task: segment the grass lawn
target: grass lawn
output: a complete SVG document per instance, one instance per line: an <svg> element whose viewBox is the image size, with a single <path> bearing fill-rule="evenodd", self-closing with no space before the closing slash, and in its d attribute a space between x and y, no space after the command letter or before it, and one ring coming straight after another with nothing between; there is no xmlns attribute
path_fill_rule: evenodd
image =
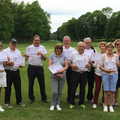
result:
<svg viewBox="0 0 120 120"><path fill-rule="evenodd" d="M41 99L40 91L37 79L35 79L34 88L34 94L36 98L33 104L29 104L28 101L29 101L28 92L28 80L27 73L28 61L26 61L26 63L25 67L21 68L20 71L22 83L22 96L23 102L27 105L24 107L22 107L16 104L15 92L13 87L12 85L11 102L11 106L12 104L13 108L7 108L4 104L4 93L5 91L3 87L2 91L2 95L1 104L5 111L4 112L0 112L0 120L119 120L120 118L120 106L117 107L119 108L114 108L115 112L113 113L107 112L109 113L104 113L101 101L102 97L102 92L100 93L98 102L97 109L93 109L92 106L92 104L88 103L86 96L85 94L85 101L84 105L87 107L84 109L78 108L77 101L78 101L77 97L75 100L76 102L75 109L69 109L69 105L66 100L67 96L67 84L66 82L63 90L61 103L60 105L62 109L62 111L58 111L55 109L54 111L50 111L49 109L51 104L43 102ZM41 45L44 45L48 53L47 54L47 60L43 62L44 67L45 81L47 97L50 102L51 100L51 91L52 93L51 87L50 76L50 72L48 68L48 60L51 53L52 55L56 42L50 42L44 41L46 42L41 42ZM23 56L24 52L25 54L25 48L31 44L33 43L29 43L25 44L19 43L17 47L21 52ZM77 42L71 42L71 46L77 49ZM94 43L91 45L93 45L98 52L99 52L98 43ZM9 46L9 45L5 43L3 44L4 48L5 48ZM86 94L87 92L87 85L86 87ZM120 102L120 97L119 100Z"/></svg>

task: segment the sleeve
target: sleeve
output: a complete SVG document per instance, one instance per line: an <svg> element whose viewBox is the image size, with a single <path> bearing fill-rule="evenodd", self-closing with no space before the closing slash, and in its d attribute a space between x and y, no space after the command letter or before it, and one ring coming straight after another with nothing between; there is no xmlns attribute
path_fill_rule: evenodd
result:
<svg viewBox="0 0 120 120"><path fill-rule="evenodd" d="M105 55L102 55L99 66L102 67L104 66L104 61Z"/></svg>
<svg viewBox="0 0 120 120"><path fill-rule="evenodd" d="M53 56L52 58L53 55L50 55L49 60L53 60Z"/></svg>
<svg viewBox="0 0 120 120"><path fill-rule="evenodd" d="M46 54L47 52L44 46L43 47L43 54Z"/></svg>
<svg viewBox="0 0 120 120"><path fill-rule="evenodd" d="M66 56L64 54L64 61L67 60Z"/></svg>
<svg viewBox="0 0 120 120"><path fill-rule="evenodd" d="M119 62L119 56L116 54L115 53L116 57L116 61Z"/></svg>

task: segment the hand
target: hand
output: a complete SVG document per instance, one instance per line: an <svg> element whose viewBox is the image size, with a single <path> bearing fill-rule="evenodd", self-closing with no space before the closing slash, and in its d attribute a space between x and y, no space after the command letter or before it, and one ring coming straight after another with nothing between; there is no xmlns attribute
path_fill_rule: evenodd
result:
<svg viewBox="0 0 120 120"><path fill-rule="evenodd" d="M10 62L6 65L13 66L14 66L14 62Z"/></svg>
<svg viewBox="0 0 120 120"><path fill-rule="evenodd" d="M89 63L92 65L93 64L91 59L90 61L89 59Z"/></svg>
<svg viewBox="0 0 120 120"><path fill-rule="evenodd" d="M57 73L55 74L60 74L64 72L61 70L57 70Z"/></svg>
<svg viewBox="0 0 120 120"><path fill-rule="evenodd" d="M62 74L56 74L58 77L63 78Z"/></svg>
<svg viewBox="0 0 120 120"><path fill-rule="evenodd" d="M20 65L18 66L21 68L24 66Z"/></svg>
<svg viewBox="0 0 120 120"><path fill-rule="evenodd" d="M7 57L8 61L10 61L10 57Z"/></svg>
<svg viewBox="0 0 120 120"><path fill-rule="evenodd" d="M92 66L90 64L86 64L85 67L86 68L90 68Z"/></svg>
<svg viewBox="0 0 120 120"><path fill-rule="evenodd" d="M43 52L38 52L37 55L41 55L42 53Z"/></svg>
<svg viewBox="0 0 120 120"><path fill-rule="evenodd" d="M22 55L25 57L25 61L26 59L27 61L29 56L26 54Z"/></svg>
<svg viewBox="0 0 120 120"><path fill-rule="evenodd" d="M112 72L112 70L111 69L107 69L107 70L104 71L108 73Z"/></svg>
<svg viewBox="0 0 120 120"><path fill-rule="evenodd" d="M70 66L74 69L78 69L78 66L74 65Z"/></svg>

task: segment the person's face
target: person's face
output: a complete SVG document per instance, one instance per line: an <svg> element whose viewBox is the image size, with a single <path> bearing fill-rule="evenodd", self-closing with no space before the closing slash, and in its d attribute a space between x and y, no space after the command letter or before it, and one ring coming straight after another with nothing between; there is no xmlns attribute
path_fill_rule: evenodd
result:
<svg viewBox="0 0 120 120"><path fill-rule="evenodd" d="M60 47L56 47L55 52L57 54L61 54L62 50L62 48Z"/></svg>
<svg viewBox="0 0 120 120"><path fill-rule="evenodd" d="M85 40L85 44L87 49L90 49L91 47L91 40Z"/></svg>
<svg viewBox="0 0 120 120"><path fill-rule="evenodd" d="M35 37L33 41L33 42L35 46L39 46L40 42L40 38L39 37Z"/></svg>
<svg viewBox="0 0 120 120"><path fill-rule="evenodd" d="M106 51L106 48L102 43L99 47L101 51L102 52Z"/></svg>
<svg viewBox="0 0 120 120"><path fill-rule="evenodd" d="M2 50L2 46L0 46L0 52Z"/></svg>
<svg viewBox="0 0 120 120"><path fill-rule="evenodd" d="M111 53L112 52L114 48L112 46L108 46L107 49L108 53Z"/></svg>
<svg viewBox="0 0 120 120"><path fill-rule="evenodd" d="M16 46L17 48L17 43L15 42L11 42L13 43L9 42L10 48L11 50L15 50Z"/></svg>
<svg viewBox="0 0 120 120"><path fill-rule="evenodd" d="M120 42L116 42L116 46L117 50L120 50Z"/></svg>
<svg viewBox="0 0 120 120"><path fill-rule="evenodd" d="M63 41L64 45L69 45L71 41L70 40L67 36L66 39L65 37Z"/></svg>
<svg viewBox="0 0 120 120"><path fill-rule="evenodd" d="M84 45L83 43L79 43L79 46L78 44L77 49L80 54L84 53L84 48L85 50Z"/></svg>

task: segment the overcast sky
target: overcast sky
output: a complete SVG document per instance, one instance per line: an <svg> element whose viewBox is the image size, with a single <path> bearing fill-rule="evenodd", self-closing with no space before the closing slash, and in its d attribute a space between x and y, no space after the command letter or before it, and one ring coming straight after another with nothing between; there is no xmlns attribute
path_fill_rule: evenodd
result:
<svg viewBox="0 0 120 120"><path fill-rule="evenodd" d="M56 29L62 25L62 23L66 22L72 18L73 17L77 19L82 15L87 13L88 12L92 12L96 10L102 10L102 8L109 7L111 7L113 10L113 12L116 12L120 10L120 0L38 0L40 5L41 5L41 8L45 10L43 11L46 11L51 14L51 32L54 32L58 30ZM34 1L35 0L24 0L25 3L29 2L30 3ZM15 0L18 1L23 1L21 0Z"/></svg>

